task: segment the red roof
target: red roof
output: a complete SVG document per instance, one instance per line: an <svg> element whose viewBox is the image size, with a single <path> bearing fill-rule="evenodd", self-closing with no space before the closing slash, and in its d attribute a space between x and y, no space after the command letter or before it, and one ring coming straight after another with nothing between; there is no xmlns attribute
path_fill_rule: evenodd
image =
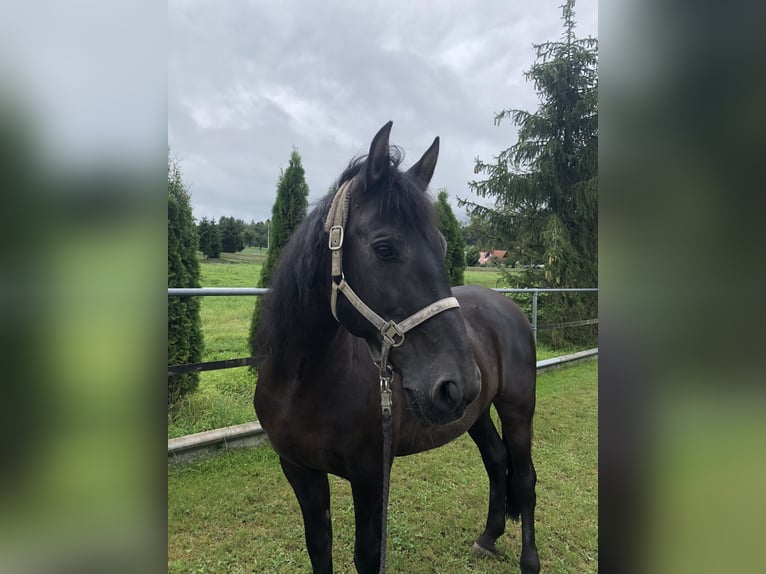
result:
<svg viewBox="0 0 766 574"><path fill-rule="evenodd" d="M507 254L507 250L494 250L491 252L480 251L479 264L483 265L489 262L491 259L496 258L501 260L505 258Z"/></svg>

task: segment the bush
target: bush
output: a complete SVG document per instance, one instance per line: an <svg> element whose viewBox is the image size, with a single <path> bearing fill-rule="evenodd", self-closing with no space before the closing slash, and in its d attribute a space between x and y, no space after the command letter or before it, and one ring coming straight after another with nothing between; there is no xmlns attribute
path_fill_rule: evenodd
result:
<svg viewBox="0 0 766 574"><path fill-rule="evenodd" d="M200 287L200 268L197 256L198 239L193 219L189 195L183 183L178 165L169 159L168 168L168 287ZM202 356L203 342L199 312L199 299L191 297L168 297L168 364L179 364L199 362ZM168 387L167 400L169 409L184 395L197 388L199 380L198 372L180 375L168 376Z"/></svg>
<svg viewBox="0 0 766 574"><path fill-rule="evenodd" d="M277 263L279 255L293 233L307 213L309 188L305 180L305 175L300 154L294 148L287 169L280 174L277 186L275 203L272 208L272 216L270 220L270 236L268 254L261 270L260 287L266 288L270 286L273 273ZM249 342L250 347L255 355L256 337L263 312L264 298L259 296L256 300L250 327Z"/></svg>
<svg viewBox="0 0 766 574"><path fill-rule="evenodd" d="M439 228L447 244L447 249L445 259L445 263L450 285L453 286L462 285L464 281L464 273L466 265L465 256L465 246L460 227L448 201L448 195L447 190L443 189L439 191L435 206L439 219Z"/></svg>
<svg viewBox="0 0 766 574"><path fill-rule="evenodd" d="M479 247L471 245L467 248L465 252L465 260L467 266L478 266L479 263L480 251Z"/></svg>
<svg viewBox="0 0 766 574"><path fill-rule="evenodd" d="M213 221L203 218L199 226L199 247L203 254L209 258L219 258L222 250L222 244L220 230L217 224Z"/></svg>

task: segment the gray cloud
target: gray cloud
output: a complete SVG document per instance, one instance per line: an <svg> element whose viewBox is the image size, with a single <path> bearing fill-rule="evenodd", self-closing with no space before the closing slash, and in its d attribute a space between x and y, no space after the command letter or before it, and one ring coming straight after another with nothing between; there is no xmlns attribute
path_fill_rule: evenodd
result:
<svg viewBox="0 0 766 574"><path fill-rule="evenodd" d="M170 0L169 5L168 106L168 136L171 152L181 160L184 176L190 188L196 217L229 215L255 221L269 218L280 169L286 166L293 146L301 153L313 202L323 194L353 156L366 153L371 137L382 124L393 119L392 141L408 153L406 164L414 162L438 134L441 138L441 155L431 190L446 186L452 197L468 195L467 182L473 178L474 157L488 159L515 142L515 129L509 121L495 128L492 113L507 107L535 110L538 101L531 84L524 82L523 73L535 60L532 45L561 37L559 0L413 2L366 3L329 0L322 2L227 2ZM576 8L579 35L597 35L597 3L581 0Z"/></svg>

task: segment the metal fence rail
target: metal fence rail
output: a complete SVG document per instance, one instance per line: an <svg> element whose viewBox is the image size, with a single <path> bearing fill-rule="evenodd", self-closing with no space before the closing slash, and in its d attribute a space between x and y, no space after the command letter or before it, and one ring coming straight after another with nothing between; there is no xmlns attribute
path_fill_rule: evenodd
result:
<svg viewBox="0 0 766 574"><path fill-rule="evenodd" d="M269 290L268 288L218 288L209 287L205 288L168 288L168 296L261 296L267 294Z"/></svg>
<svg viewBox="0 0 766 574"><path fill-rule="evenodd" d="M501 293L528 293L532 295L532 316L531 320L534 336L537 341L537 330L543 330L596 324L600 321L596 318L562 323L556 323L537 325L538 297L540 293L581 292L597 292L599 288L492 288L492 290ZM268 293L269 288L252 288L206 287L204 288L168 288L168 296L262 296ZM216 361L168 366L168 375L176 375L185 373L225 369L252 365L254 360L250 357Z"/></svg>
<svg viewBox="0 0 766 574"><path fill-rule="evenodd" d="M224 360L186 364L168 366L168 374L174 375L195 372L218 370L240 367L249 366L253 364L253 357L229 359Z"/></svg>
<svg viewBox="0 0 766 574"><path fill-rule="evenodd" d="M168 296L261 296L268 293L269 288L203 287L205 288L167 288ZM596 292L599 288L492 288L493 291L504 293L527 293L556 292Z"/></svg>

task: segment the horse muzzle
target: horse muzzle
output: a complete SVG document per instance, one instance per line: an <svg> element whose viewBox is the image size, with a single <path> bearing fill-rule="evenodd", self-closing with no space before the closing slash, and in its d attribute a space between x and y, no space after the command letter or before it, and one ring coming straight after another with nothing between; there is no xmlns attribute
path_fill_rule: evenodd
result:
<svg viewBox="0 0 766 574"><path fill-rule="evenodd" d="M461 419L467 406L477 398L481 389L481 378L478 366L474 365L473 374L463 378L443 376L437 378L435 382L424 392L408 385L407 377L404 378L405 393L410 408L417 418L431 425L444 425Z"/></svg>

